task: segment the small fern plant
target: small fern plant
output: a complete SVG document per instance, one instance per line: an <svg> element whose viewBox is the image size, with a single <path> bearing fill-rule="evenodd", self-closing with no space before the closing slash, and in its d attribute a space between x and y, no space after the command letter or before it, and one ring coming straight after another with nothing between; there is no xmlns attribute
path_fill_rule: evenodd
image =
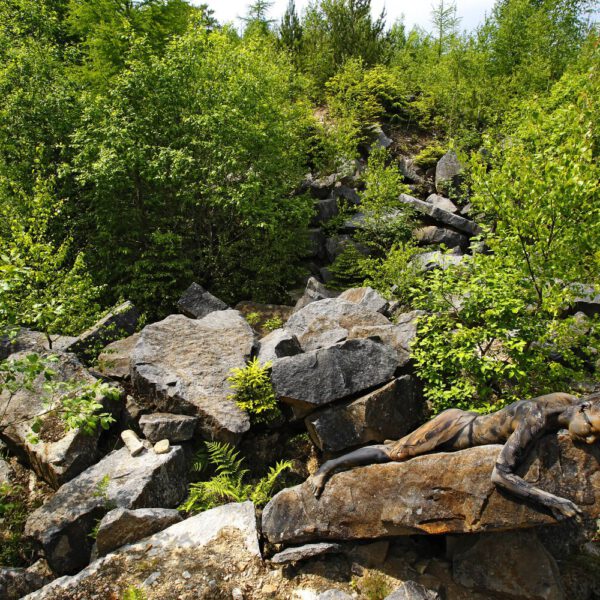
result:
<svg viewBox="0 0 600 600"><path fill-rule="evenodd" d="M147 596L143 590L135 586L130 586L123 592L122 596L122 600L147 600Z"/></svg>
<svg viewBox="0 0 600 600"><path fill-rule="evenodd" d="M275 466L270 468L268 473L255 484L246 482L246 477L249 472L244 466L244 460L236 450L228 444L219 442L206 442L204 448L196 455L193 467L195 471L202 472L211 464L215 470L215 475L207 481L191 483L188 497L184 503L180 506L180 510L191 513L200 512L228 502L242 502L250 499L256 506L262 506L268 502L271 497L278 479L281 474L292 467L291 461L278 461Z"/></svg>
<svg viewBox="0 0 600 600"><path fill-rule="evenodd" d="M230 396L242 410L247 411L253 424L271 422L280 415L279 409L268 371L272 364L270 361L262 365L255 356L244 368L235 368L231 370L231 374L228 379L235 393Z"/></svg>

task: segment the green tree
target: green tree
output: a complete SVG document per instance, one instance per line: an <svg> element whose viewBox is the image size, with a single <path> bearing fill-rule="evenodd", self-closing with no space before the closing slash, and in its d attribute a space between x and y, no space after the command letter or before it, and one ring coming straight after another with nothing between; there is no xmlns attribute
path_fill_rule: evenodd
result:
<svg viewBox="0 0 600 600"><path fill-rule="evenodd" d="M277 51L276 45L254 35L242 41L229 31L208 33L204 30L193 30L168 45L162 56L148 56L144 42L138 42L125 70L115 78L112 88L88 101L81 126L72 138L76 154L73 173L80 185L79 243L90 242L86 255L99 280L107 285L113 299L122 295L158 315L171 309L173 301L192 276L227 301L244 298L281 299L286 286L297 277L297 261L302 252L297 236L310 217L310 202L291 194L303 174L306 143L307 106L297 97L300 91L292 82L292 67L288 58Z"/></svg>
<svg viewBox="0 0 600 600"><path fill-rule="evenodd" d="M436 38L437 53L439 58L442 54L449 38L456 33L460 20L457 16L457 11L455 2L446 0L439 0L438 4L433 6L431 16L433 26Z"/></svg>
<svg viewBox="0 0 600 600"><path fill-rule="evenodd" d="M251 4L249 5L246 16L239 18L245 23L244 34L249 35L257 34L262 35L267 35L271 30L271 26L276 21L268 18L268 13L274 2L266 0L256 0Z"/></svg>
<svg viewBox="0 0 600 600"><path fill-rule="evenodd" d="M301 50L303 31L301 23L296 11L295 0L289 0L286 10L279 26L278 33L281 44L291 52L294 57L295 63L298 64L298 56Z"/></svg>

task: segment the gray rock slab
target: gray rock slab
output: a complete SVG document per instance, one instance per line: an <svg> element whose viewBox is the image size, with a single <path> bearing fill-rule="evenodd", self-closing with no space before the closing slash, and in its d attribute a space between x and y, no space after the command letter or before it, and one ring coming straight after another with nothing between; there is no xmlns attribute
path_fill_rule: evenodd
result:
<svg viewBox="0 0 600 600"><path fill-rule="evenodd" d="M457 190L460 186L462 182L462 175L464 167L458 158L455 152L451 150L444 155L437 163L435 173L435 184L436 190L440 193L447 193L453 190Z"/></svg>
<svg viewBox="0 0 600 600"><path fill-rule="evenodd" d="M128 380L131 376L130 366L133 349L139 338L139 334L134 334L121 340L118 340L106 346L98 356L97 365L97 370L104 375L113 379L120 381Z"/></svg>
<svg viewBox="0 0 600 600"><path fill-rule="evenodd" d="M166 439L172 443L183 442L193 439L196 427L198 423L198 417L166 413L153 413L140 416L139 425L146 439L153 443Z"/></svg>
<svg viewBox="0 0 600 600"><path fill-rule="evenodd" d="M10 481L13 477L13 473L12 469L8 463L4 459L0 458L0 483L5 483Z"/></svg>
<svg viewBox="0 0 600 600"><path fill-rule="evenodd" d="M259 349L257 357L260 363L264 364L268 362L272 362L280 358L296 355L302 353L302 349L298 340L294 334L284 329L276 329L267 335L259 341Z"/></svg>
<svg viewBox="0 0 600 600"><path fill-rule="evenodd" d="M11 398L6 390L0 394L0 414L3 414L3 423L8 425L3 430L1 436L11 449L26 460L37 474L52 486L57 487L76 476L96 461L99 455L98 448L99 431L92 435L87 435L78 429L66 430L64 422L58 417L48 412L43 386L46 382L44 376L40 375L31 389L21 389ZM83 384L90 384L97 381L72 353L54 352L50 353L58 359L52 363L52 368L55 372L55 380L66 382L74 380ZM32 433L31 426L38 415L42 420L42 427L38 435L39 441L33 444L30 437ZM109 412L119 410L121 405L118 401L102 401ZM25 358L28 352L12 354L9 360L19 360ZM54 406L60 401L61 395L59 393L54 399Z"/></svg>
<svg viewBox="0 0 600 600"><path fill-rule="evenodd" d="M326 258L326 250L325 246L326 242L326 236L321 228L311 228L306 231L308 245L304 254L304 258L313 258L323 260Z"/></svg>
<svg viewBox="0 0 600 600"><path fill-rule="evenodd" d="M313 441L321 450L338 452L372 442L383 442L390 439L398 439L413 430L422 418L424 410L424 402L420 387L412 376L405 375L362 397L342 405L337 405L309 415L305 420L306 426Z"/></svg>
<svg viewBox="0 0 600 600"><path fill-rule="evenodd" d="M187 288L178 301L177 306L179 311L187 317L195 319L200 319L215 311L223 311L229 308L227 304L213 295L198 284L194 282Z"/></svg>
<svg viewBox="0 0 600 600"><path fill-rule="evenodd" d="M198 514L140 541L123 547L95 561L76 575L57 579L40 590L27 596L27 600L55 600L83 593L89 589L89 585L103 575L114 579L113 573L125 560L131 565L144 561L156 561L158 565L177 562L183 553L195 552L214 541L217 537L227 532L235 532L240 540L241 547L231 547L231 553L246 559L261 558L254 506L251 502L224 505ZM104 598L101 593L93 598Z"/></svg>
<svg viewBox="0 0 600 600"><path fill-rule="evenodd" d="M343 551L343 546L339 544L323 542L323 543L308 544L298 547L288 548L276 554L271 558L271 562L275 564L282 564L306 560L327 554L339 553Z"/></svg>
<svg viewBox="0 0 600 600"><path fill-rule="evenodd" d="M107 513L100 522L97 530L96 545L98 556L102 556L126 544L133 543L182 521L181 513L176 509L154 508L147 508L132 510L124 508L117 508Z"/></svg>
<svg viewBox="0 0 600 600"><path fill-rule="evenodd" d="M389 304L387 300L380 295L377 291L370 287L362 287L358 288L352 288L344 291L339 297L339 299L351 302L365 307L372 311L384 314Z"/></svg>
<svg viewBox="0 0 600 600"><path fill-rule="evenodd" d="M93 541L89 535L97 522L112 508L119 507L132 509L152 507L173 507L179 504L185 496L187 489L186 464L183 449L174 446L168 454L157 455L147 450L137 457L131 457L126 447L115 451L61 487L51 499L30 515L26 522L25 535L33 539L40 545L51 568L58 574L69 574L77 572L88 563Z"/></svg>
<svg viewBox="0 0 600 600"><path fill-rule="evenodd" d="M336 298L330 298L311 303L293 314L285 325L286 330L296 335L304 351L314 350L335 344L346 339L350 330L356 326L366 326L389 325L390 321L385 316L362 305Z"/></svg>
<svg viewBox="0 0 600 600"><path fill-rule="evenodd" d="M439 194L432 194L427 197L426 201L431 203L436 207L447 211L453 213L459 212L458 208L450 199L443 196Z"/></svg>
<svg viewBox="0 0 600 600"><path fill-rule="evenodd" d="M333 346L274 361L271 377L275 392L279 399L291 405L297 417L303 416L322 406L380 385L391 380L398 366L398 357L394 349L369 339L354 339Z"/></svg>
<svg viewBox="0 0 600 600"><path fill-rule="evenodd" d="M199 320L190 319L182 315L172 315L161 321L145 327L134 349L132 357L132 380L139 397L144 398L157 411L192 415L200 418L200 432L207 438L235 444L250 425L248 415L239 408L230 396L233 392L228 379L232 368L243 368L251 354L255 339L252 328L238 311L228 310L213 312Z"/></svg>
<svg viewBox="0 0 600 600"><path fill-rule="evenodd" d="M440 600L440 595L436 592L425 587L413 581L407 581L402 583L402 585L384 599L387 600Z"/></svg>
<svg viewBox="0 0 600 600"><path fill-rule="evenodd" d="M471 548L453 557L453 577L456 582L470 589L502 595L512 598L551 600L567 600L561 581L559 569L556 562L539 540L534 530L480 535Z"/></svg>
<svg viewBox="0 0 600 600"><path fill-rule="evenodd" d="M303 294L294 307L294 312L297 312L309 304L316 301L328 298L336 297L338 293L328 289L314 277L310 277L308 280Z"/></svg>
<svg viewBox="0 0 600 600"><path fill-rule="evenodd" d="M416 209L417 211L430 217L436 221L470 235L476 235L482 231L476 223L458 215L438 207L430 203L413 197L406 194L401 194L399 198L402 202Z"/></svg>
<svg viewBox="0 0 600 600"><path fill-rule="evenodd" d="M469 247L469 238L465 235L445 227L438 227L433 225L419 228L414 231L415 239L422 244L427 245L436 245L443 244L448 248L452 248L459 247L465 249Z"/></svg>
<svg viewBox="0 0 600 600"><path fill-rule="evenodd" d="M279 492L263 510L263 533L270 543L299 544L317 541L385 538L398 535L466 533L519 530L557 522L549 511L498 490L491 480L491 474L502 446L488 445L450 453L441 452L417 457L405 462L366 466L339 473L329 480L320 498L315 499L309 482ZM575 446L566 434L544 436L530 453L517 474L543 489L576 502L587 517L594 519L600 515L600 449L599 445Z"/></svg>
<svg viewBox="0 0 600 600"><path fill-rule="evenodd" d="M410 157L403 156L399 159L398 163L399 169L404 178L410 182L417 184L423 183L424 179L420 173L419 169L414 162Z"/></svg>
<svg viewBox="0 0 600 600"><path fill-rule="evenodd" d="M86 364L95 358L102 348L115 341L131 335L135 332L139 318L139 312L133 304L128 301L117 307L90 328L77 337L76 341L67 347L65 351L74 353Z"/></svg>

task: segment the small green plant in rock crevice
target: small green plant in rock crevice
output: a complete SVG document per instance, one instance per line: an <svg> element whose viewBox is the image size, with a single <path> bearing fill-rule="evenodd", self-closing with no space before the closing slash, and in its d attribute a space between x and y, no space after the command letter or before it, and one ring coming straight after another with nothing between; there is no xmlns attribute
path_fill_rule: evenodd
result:
<svg viewBox="0 0 600 600"><path fill-rule="evenodd" d="M284 323L282 318L278 316L274 316L266 321L263 325L265 329L271 332L282 327Z"/></svg>
<svg viewBox="0 0 600 600"><path fill-rule="evenodd" d="M256 356L243 368L235 368L231 370L231 374L228 379L235 393L230 396L241 409L248 412L253 423L269 422L278 417L280 413L268 371L271 366L271 361L261 365Z"/></svg>
<svg viewBox="0 0 600 600"><path fill-rule="evenodd" d="M192 513L203 511L228 502L242 502L250 499L256 506L262 506L268 502L274 490L279 476L292 467L292 461L280 461L270 468L267 474L255 483L247 482L248 469L244 469L244 458L229 444L218 442L206 442L205 447L200 450L195 459L193 469L198 472L204 471L209 465L215 469L215 475L207 481L191 483L188 497L184 503L180 506L180 510Z"/></svg>
<svg viewBox="0 0 600 600"><path fill-rule="evenodd" d="M135 586L129 586L123 593L120 600L147 600L147 596L144 591L140 588Z"/></svg>
<svg viewBox="0 0 600 600"><path fill-rule="evenodd" d="M29 543L25 542L23 535L25 524L28 514L28 508L24 501L23 489L16 485L12 485L6 482L0 482L0 565L8 567L18 567L26 565L33 553L33 549Z"/></svg>

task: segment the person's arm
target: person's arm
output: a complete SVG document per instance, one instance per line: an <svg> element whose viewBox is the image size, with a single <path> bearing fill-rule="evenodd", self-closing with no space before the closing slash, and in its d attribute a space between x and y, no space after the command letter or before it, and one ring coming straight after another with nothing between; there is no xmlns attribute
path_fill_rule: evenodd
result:
<svg viewBox="0 0 600 600"><path fill-rule="evenodd" d="M557 520L574 517L580 515L581 511L577 505L568 499L557 496L538 488L515 474L516 469L522 461L533 444L546 430L546 420L540 408L534 408L518 426L508 439L499 455L492 474L492 480L494 484L509 491L517 496L533 501L550 509Z"/></svg>

